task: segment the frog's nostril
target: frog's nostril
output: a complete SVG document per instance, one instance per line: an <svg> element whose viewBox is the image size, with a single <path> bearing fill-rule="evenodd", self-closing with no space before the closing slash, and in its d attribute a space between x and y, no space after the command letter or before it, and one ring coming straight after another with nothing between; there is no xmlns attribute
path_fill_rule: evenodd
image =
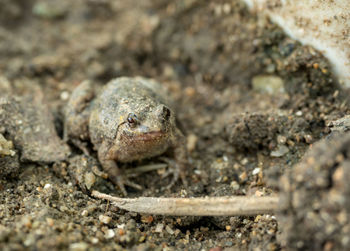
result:
<svg viewBox="0 0 350 251"><path fill-rule="evenodd" d="M165 106L163 106L162 113L162 115L165 120L169 120L171 113L170 109Z"/></svg>

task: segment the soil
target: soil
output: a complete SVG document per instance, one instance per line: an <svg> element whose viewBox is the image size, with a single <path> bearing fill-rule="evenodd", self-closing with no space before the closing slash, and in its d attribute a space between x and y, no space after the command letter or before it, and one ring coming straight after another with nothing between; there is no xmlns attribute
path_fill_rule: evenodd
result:
<svg viewBox="0 0 350 251"><path fill-rule="evenodd" d="M97 249L116 250L251 250L344 249L349 248L349 210L347 177L349 137L346 132L331 132L331 124L349 113L348 91L339 86L327 60L317 51L287 37L282 30L265 18L249 12L243 3L237 0L220 0L208 2L197 0L166 1L162 0L131 1L0 0L0 122L1 144L9 148L0 152L0 249L5 250L92 250ZM172 177L162 178L163 169L136 176L131 180L145 188L141 191L128 188L128 196L183 197L280 194L282 203L289 207L274 215L258 215L254 217L167 217L126 212L104 201L94 199L89 195L92 189L120 196L121 192L102 176L95 153L86 157L77 149L63 143L63 110L73 89L84 80L90 80L99 87L118 76L140 76L153 78L162 83L171 90L180 127L186 136L190 165L187 172L189 185L186 189L180 181L168 191L164 189ZM128 169L142 165L162 163L160 157L121 166Z"/></svg>

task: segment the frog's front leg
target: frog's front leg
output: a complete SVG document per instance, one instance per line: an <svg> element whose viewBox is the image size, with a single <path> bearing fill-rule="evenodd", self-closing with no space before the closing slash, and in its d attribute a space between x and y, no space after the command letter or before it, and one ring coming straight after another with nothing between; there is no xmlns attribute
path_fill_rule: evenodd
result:
<svg viewBox="0 0 350 251"><path fill-rule="evenodd" d="M172 187L178 179L180 177L185 187L189 186L188 185L186 178L186 168L188 165L188 158L186 146L186 139L179 129L176 129L175 132L172 142L171 147L173 148L174 156L175 161L173 161L166 159L165 160L169 165L172 169L168 171L165 175L166 176L170 174L173 174L173 178L169 185L166 188L168 189Z"/></svg>
<svg viewBox="0 0 350 251"><path fill-rule="evenodd" d="M95 96L95 92L92 85L91 81L83 81L79 86L74 89L68 102L64 110L64 142L70 140L74 145L80 149L88 156L88 152L85 141L89 141L89 132L88 128L90 113L91 102Z"/></svg>
<svg viewBox="0 0 350 251"><path fill-rule="evenodd" d="M104 141L98 149L98 159L104 170L107 173L110 180L121 189L122 193L126 196L127 196L127 191L126 193L125 185L132 187L136 189L141 190L142 188L141 186L132 182L128 180L128 178L123 175L117 164L117 158L114 153L109 144L105 141Z"/></svg>

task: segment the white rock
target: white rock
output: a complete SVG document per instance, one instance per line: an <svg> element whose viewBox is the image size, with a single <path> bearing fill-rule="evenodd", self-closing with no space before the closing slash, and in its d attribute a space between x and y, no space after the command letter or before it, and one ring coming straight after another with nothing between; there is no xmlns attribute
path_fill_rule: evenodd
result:
<svg viewBox="0 0 350 251"><path fill-rule="evenodd" d="M112 218L108 216L102 215L99 216L99 221L105 224L109 224L111 222Z"/></svg>
<svg viewBox="0 0 350 251"><path fill-rule="evenodd" d="M280 77L272 75L258 75L252 78L252 82L253 90L258 91L264 93L274 94L283 93L284 91L284 83L282 79Z"/></svg>
<svg viewBox="0 0 350 251"><path fill-rule="evenodd" d="M156 225L155 232L160 233L163 231L164 226L165 225L160 223Z"/></svg>
<svg viewBox="0 0 350 251"><path fill-rule="evenodd" d="M270 156L275 157L281 157L285 155L285 154L289 152L289 148L287 146L283 145L278 145L277 149L273 151L271 151Z"/></svg>
<svg viewBox="0 0 350 251"><path fill-rule="evenodd" d="M44 189L49 189L53 186L52 185L48 183L44 185Z"/></svg>
<svg viewBox="0 0 350 251"><path fill-rule="evenodd" d="M166 231L171 235L175 234L174 233L174 231L168 224L165 228Z"/></svg>
<svg viewBox="0 0 350 251"><path fill-rule="evenodd" d="M85 216L84 217L88 216L89 212L87 210L83 210L81 214L81 216Z"/></svg>
<svg viewBox="0 0 350 251"><path fill-rule="evenodd" d="M350 28L350 7L349 0L326 1L322 0L244 0L251 10L268 15L272 21L281 27L292 38L298 40L303 44L311 45L316 49L322 52L325 57L332 63L334 71L342 82L348 87L350 87L350 48L349 44Z"/></svg>
<svg viewBox="0 0 350 251"><path fill-rule="evenodd" d="M115 237L115 233L113 229L108 229L105 234L105 238L107 239L111 239L111 238Z"/></svg>
<svg viewBox="0 0 350 251"><path fill-rule="evenodd" d="M260 171L262 169L258 168L255 168L252 172L253 175L257 175Z"/></svg>
<svg viewBox="0 0 350 251"><path fill-rule="evenodd" d="M79 243L74 243L70 244L69 249L69 250L74 251L84 251L88 249L88 244L83 242L77 242Z"/></svg>

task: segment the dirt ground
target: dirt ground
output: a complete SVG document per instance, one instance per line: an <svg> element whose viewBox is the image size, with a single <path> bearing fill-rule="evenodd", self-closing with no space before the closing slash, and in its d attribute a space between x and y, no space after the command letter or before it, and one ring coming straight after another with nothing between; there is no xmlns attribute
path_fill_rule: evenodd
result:
<svg viewBox="0 0 350 251"><path fill-rule="evenodd" d="M349 114L348 91L340 87L327 61L318 51L292 40L268 20L249 12L239 0L202 1L198 0L150 0L140 1L80 0L76 1L60 0L0 0L0 134L0 219L0 249L5 250L176 250L295 250L300 249L337 250L350 248L350 202L348 198L350 187L345 182L349 175L348 146L350 141L346 134L346 123L330 123ZM189 185L186 189L180 181L168 191L164 189L172 177L162 179L163 168L131 179L144 188L141 192L128 187L128 196L183 197L246 195L264 196L281 193L281 203L289 206L275 215L258 215L254 217L177 217L145 215L123 211L104 201L97 200L89 196L92 189L120 196L121 192L108 181L93 174L94 167L99 166L94 153L86 157L76 148L63 142L63 109L75 87L85 80L90 80L101 86L118 76L142 76L156 79L171 90L180 127L187 138L190 165L187 171ZM161 159L155 158L121 166L126 169L146 164L162 163ZM94 176L89 180L84 176L87 171Z"/></svg>

